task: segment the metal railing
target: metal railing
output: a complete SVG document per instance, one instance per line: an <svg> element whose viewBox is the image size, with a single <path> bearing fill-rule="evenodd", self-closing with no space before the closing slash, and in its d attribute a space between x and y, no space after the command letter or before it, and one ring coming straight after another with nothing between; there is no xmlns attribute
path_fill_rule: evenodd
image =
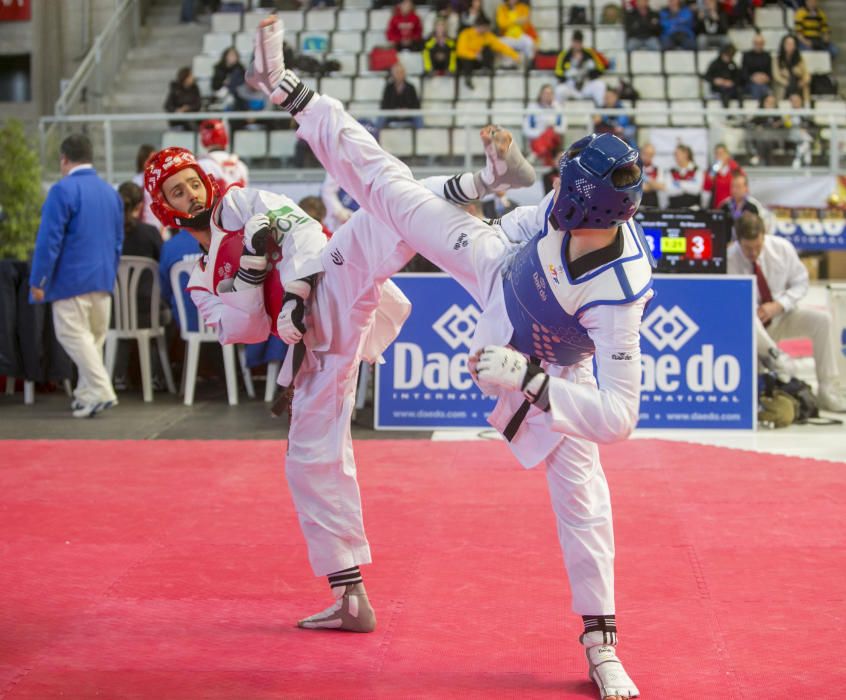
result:
<svg viewBox="0 0 846 700"><path fill-rule="evenodd" d="M143 12L150 0L121 0L105 27L95 39L93 44L73 76L66 84L55 104L54 114L58 116L66 116L82 111L97 113L102 112L102 98L116 75L129 49L137 43L140 30Z"/></svg>
<svg viewBox="0 0 846 700"><path fill-rule="evenodd" d="M826 164L812 168L813 172L837 174L842 170L840 159L846 147L846 116L824 113L813 109L781 110L726 109L709 106L707 110L670 112L663 106L650 106L601 110L602 115L617 116L625 115L640 121L639 129L664 128L705 129L709 137L709 151L714 144L724 140L730 130L740 142L754 134L746 129L753 117L776 117L807 118L813 121L820 136L819 141L828 145ZM50 134L57 129L84 129L102 134L102 143L95 145L95 152L101 146L101 162L108 180L113 181L116 173L132 174L125 163L118 166L115 161L116 146L126 146L125 139L132 139L132 129L141 125L148 134L151 127L167 131L166 122L196 122L208 118L221 119L229 125L233 122L277 122L288 118L285 112L267 111L227 112L107 114L86 114L46 117L40 118L39 127L42 149L42 164L47 174L56 166L46 155ZM508 124L515 136L520 136L522 119L533 109L504 109L466 106L459 109L430 111L424 110L355 110L356 118L382 118L421 117L425 127L459 129L464 131L462 140L452 142L464 145L451 151L451 164L462 164L468 171L473 165L473 154L478 152L478 129L491 121ZM569 111L565 102L562 112L569 122L569 130L594 131L594 113ZM441 171L443 166L437 167L431 154L414 152L411 157L430 161L430 167L419 163L415 170L423 173ZM318 170L293 170L287 169L283 176L288 181L311 179ZM268 150L263 159L290 160L290 154L273 153ZM685 123L692 114L702 117L702 124L694 125ZM457 125L450 127L440 126L446 120L451 120ZM661 120L667 116L667 125L653 122Z"/></svg>

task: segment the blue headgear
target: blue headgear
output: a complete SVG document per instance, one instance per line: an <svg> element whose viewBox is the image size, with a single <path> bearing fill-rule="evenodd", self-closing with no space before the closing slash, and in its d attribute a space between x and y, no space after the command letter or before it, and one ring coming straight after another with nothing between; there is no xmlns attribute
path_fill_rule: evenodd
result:
<svg viewBox="0 0 846 700"><path fill-rule="evenodd" d="M603 228L621 225L635 214L642 197L643 173L635 183L622 187L616 187L612 181L612 174L621 167L636 164L642 168L639 152L614 135L605 133L590 135L574 143L563 156L560 163L560 191L549 220L556 229Z"/></svg>

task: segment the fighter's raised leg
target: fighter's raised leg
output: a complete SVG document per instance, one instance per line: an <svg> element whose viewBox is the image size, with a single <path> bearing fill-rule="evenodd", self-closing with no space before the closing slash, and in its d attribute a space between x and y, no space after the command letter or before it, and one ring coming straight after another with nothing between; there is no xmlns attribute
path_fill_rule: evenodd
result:
<svg viewBox="0 0 846 700"><path fill-rule="evenodd" d="M499 270L505 241L482 222L434 195L414 179L407 166L383 150L367 131L345 111L340 103L329 97L315 95L290 71L264 65L258 70L251 69L251 76L282 75L277 86L253 78L254 86L265 91L274 102L289 110L300 124L298 135L308 142L317 157L330 174L367 210L419 252L453 276L483 306L499 281ZM281 43L281 22L269 19L263 22L256 34L256 55L266 57L279 56L274 46Z"/></svg>

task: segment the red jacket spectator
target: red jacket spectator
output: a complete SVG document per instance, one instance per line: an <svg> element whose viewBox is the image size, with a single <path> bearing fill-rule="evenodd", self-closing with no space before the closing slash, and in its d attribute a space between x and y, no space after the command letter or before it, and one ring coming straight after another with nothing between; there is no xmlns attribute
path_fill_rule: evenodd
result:
<svg viewBox="0 0 846 700"><path fill-rule="evenodd" d="M394 13L389 22L386 32L387 39L394 44L397 49L421 50L423 45L422 34L423 30L422 23L414 8L413 0L402 0L397 6Z"/></svg>
<svg viewBox="0 0 846 700"><path fill-rule="evenodd" d="M706 173L703 187L704 191L711 193L709 208L713 209L730 196L732 177L737 172L744 173L743 169L731 157L726 147L722 144L718 144L714 150L716 161L712 167Z"/></svg>

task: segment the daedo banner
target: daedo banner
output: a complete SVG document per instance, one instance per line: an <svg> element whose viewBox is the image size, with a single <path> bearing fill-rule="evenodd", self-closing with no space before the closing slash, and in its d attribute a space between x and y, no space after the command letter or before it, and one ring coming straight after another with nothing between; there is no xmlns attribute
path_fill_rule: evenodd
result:
<svg viewBox="0 0 846 700"><path fill-rule="evenodd" d="M639 428L689 428L752 429L756 426L756 366L752 331L754 309L753 278L718 275L656 275L655 284L656 295L645 311L641 332L642 364L642 387ZM486 420L495 402L483 396L472 380L467 366L468 350L480 311L469 295L451 278L438 274L402 274L393 278L413 304L412 313L394 344L385 352L385 364L376 367L375 428L386 430L399 430L489 427Z"/></svg>
<svg viewBox="0 0 846 700"><path fill-rule="evenodd" d="M467 365L469 347L481 311L468 293L450 277L435 273L412 273L394 276L393 280L412 302L412 312L397 339L384 354L385 363L376 367L375 402L375 429L416 429L425 430L488 426L486 419L496 402L483 396L471 377Z"/></svg>
<svg viewBox="0 0 846 700"><path fill-rule="evenodd" d="M656 275L654 282L655 295L647 307L641 327L642 379L639 428L682 428L755 429L757 422L757 379L753 332L754 299L753 292L754 277L748 276L701 275Z"/></svg>

